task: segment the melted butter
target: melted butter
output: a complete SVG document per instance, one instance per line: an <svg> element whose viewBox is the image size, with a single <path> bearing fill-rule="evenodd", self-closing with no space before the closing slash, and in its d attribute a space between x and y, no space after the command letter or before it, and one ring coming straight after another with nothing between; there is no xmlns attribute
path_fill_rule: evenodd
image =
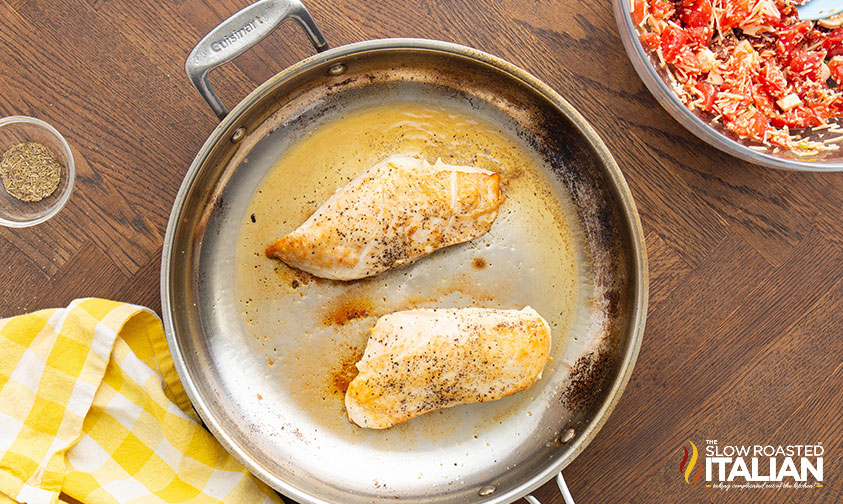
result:
<svg viewBox="0 0 843 504"><path fill-rule="evenodd" d="M551 325L553 337L551 356L562 355L581 287L578 230L567 214L567 197L547 177L535 158L514 135L469 112L440 106L409 102L370 107L324 121L290 147L277 161L251 199L236 246L237 273L234 280L244 323L255 336L255 345L277 364L269 369L278 394L290 399L313 418L314 424L344 436L367 437L377 435L354 428L345 415L341 391L350 375L349 360L357 361L377 316L403 309L437 307L535 308ZM315 278L264 256L264 248L301 224L319 205L358 174L393 154L422 157L433 163L438 158L449 164L470 165L500 173L505 199L490 233L470 242L443 249L407 267L389 271L374 277L352 282L337 282ZM423 416L389 429L406 442L424 438L425 433L449 431L456 414L486 415L495 424L534 397L535 389L548 379L550 363L541 381L526 391L472 411L470 405Z"/></svg>

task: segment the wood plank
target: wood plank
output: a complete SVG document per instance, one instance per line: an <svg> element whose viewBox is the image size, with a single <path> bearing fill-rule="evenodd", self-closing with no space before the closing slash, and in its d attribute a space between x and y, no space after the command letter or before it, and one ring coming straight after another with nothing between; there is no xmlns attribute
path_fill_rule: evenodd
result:
<svg viewBox="0 0 843 504"><path fill-rule="evenodd" d="M810 444L822 441L815 425L783 437L780 433L780 425L801 412L806 401L843 361L843 340L837 339L830 342L826 335L840 332L843 328L843 312L837 309L843 300L843 281L838 281L836 285L822 297L792 325L778 325L780 333L771 336L770 343L755 357L747 360L733 373L716 394L694 402L705 402L704 412L684 418L664 436L682 444L688 437L700 446L707 439L716 439L722 444ZM677 497L671 500L677 504L699 502L700 496L709 502L730 502L733 497L730 492L702 488L686 488L676 475L681 448L677 445L675 450L668 449L653 472L651 484L641 486L636 498L653 499L668 493ZM786 496L803 497L807 491L795 489L790 491L758 490L747 496L747 502L774 502ZM818 361L812 358L819 351L834 357ZM826 458L826 464L840 456ZM739 434L734 433L736 424L740 426ZM806 368L805 361L810 361L814 364Z"/></svg>
<svg viewBox="0 0 843 504"><path fill-rule="evenodd" d="M843 173L793 173L787 175L786 183L789 189L787 199L791 201L794 209L810 220L814 228L825 236L834 247L843 248L843 221L840 210L843 206Z"/></svg>
<svg viewBox="0 0 843 504"><path fill-rule="evenodd" d="M9 315L48 308L65 307L74 299L82 297L96 297L113 298L119 291L120 287L126 283L126 278L115 264L92 244L87 243L70 259L62 270L56 274L50 275L48 283L43 281L35 283L31 281L22 282L21 285L34 286L26 289L30 296L14 296L15 303L14 310L4 309L0 313Z"/></svg>
<svg viewBox="0 0 843 504"><path fill-rule="evenodd" d="M692 267L672 248L668 246L657 232L653 231L646 236L646 242L650 275L650 288L649 305L650 311L655 310L657 306L668 299L673 291L690 271L692 271Z"/></svg>
<svg viewBox="0 0 843 504"><path fill-rule="evenodd" d="M843 412L843 396L840 392L843 388L843 362L830 374L814 393L810 395L799 409L793 413L787 421L778 428L774 434L781 439L804 437L806 434L813 435L818 443L822 443L826 454L824 463L830 472L843 464L843 443L839 434L843 429L843 417L838 414L829 416L828 412ZM811 502L835 503L843 501L843 489L839 485L827 484L807 499L798 499L802 502ZM840 306L839 301L836 308Z"/></svg>
<svg viewBox="0 0 843 504"><path fill-rule="evenodd" d="M729 231L726 221L716 210L712 208L680 178L669 170L663 168L661 161L653 154L647 144L631 133L628 140L628 149L620 154L618 161L624 172L631 180L630 185L643 222L649 227L659 230L664 241L693 266L699 264L726 235ZM635 161L627 156L635 156L647 162Z"/></svg>
<svg viewBox="0 0 843 504"><path fill-rule="evenodd" d="M12 9L16 11L20 10L29 0L3 0L4 3L8 4L8 6Z"/></svg>
<svg viewBox="0 0 843 504"><path fill-rule="evenodd" d="M161 107L169 102L167 91L172 87L160 72L148 73L144 57L116 30L109 37L110 51L95 50L102 43L103 27L111 26L98 20L84 4L57 2L48 6L35 3L28 3L21 12L44 37L25 37L19 44L23 52L28 54L27 61L14 60L13 53L0 55L0 60L30 81L31 85L20 89L22 101L35 100L45 92L54 98L35 111L35 115L48 119L76 145L97 147L90 149L101 157L91 155L90 162L97 166L108 166L102 173L131 204L143 208L150 219L162 224L169 214L169 202L148 196L153 191L175 192L191 156L186 148L179 149L185 153L174 159L161 146L190 134L190 128L176 135L162 133L171 131L172 123ZM50 61L55 70L49 77L29 63L33 61ZM83 51L86 68L97 69L92 72L81 72L77 70L80 47ZM17 26L3 24L0 18L0 31L16 32ZM73 38L51 36L59 30L74 34ZM81 115L89 118L82 127L72 119ZM133 155L122 154L113 145L120 145ZM197 113L191 106L183 109ZM102 92L91 93L92 88Z"/></svg>
<svg viewBox="0 0 843 504"><path fill-rule="evenodd" d="M843 363L843 340L825 335L843 333L843 313L839 308L843 303L843 282L839 282L802 317L802 319L768 347L757 361L750 363L744 374L724 396L728 398L707 421L727 440L729 427L739 421L747 435L764 443L781 444L823 444L827 453L824 459L824 473L828 474L843 461L843 453L834 444L837 437L831 436L831 444L826 442L829 427L843 427L843 421L833 420L814 424L805 417L810 417L815 403L834 400L829 395L828 382L840 384L838 375ZM832 484L816 490L794 490L789 492L797 502L837 502L843 491ZM759 491L747 502L760 503L775 499L782 493L774 491ZM725 503L730 500L726 495L719 495L717 501ZM819 353L827 355L826 359L817 360L811 357ZM764 415L747 415L746 411L756 411ZM832 393L840 396L839 388ZM825 406L824 411L834 411ZM813 365L804 366L809 360ZM736 409L735 402L741 402Z"/></svg>
<svg viewBox="0 0 843 504"><path fill-rule="evenodd" d="M114 295L115 298L127 302L148 307L157 313L161 314L161 295L160 290L161 258L161 254L154 254L128 281L121 285Z"/></svg>
<svg viewBox="0 0 843 504"><path fill-rule="evenodd" d="M594 495L598 492L604 492L620 502L630 500L638 490L643 475L650 473L662 454L669 450L671 454L681 441L674 441L666 447L658 446L666 431L681 413L692 416L693 410L688 410L687 397L701 395L700 388L714 386L722 381L700 380L695 374L708 375L712 360L719 358L713 350L701 361L692 359L698 348L711 348L724 344L712 336L724 320L739 309L745 298L772 270L763 258L734 232L725 238L681 283L669 296L669 301L654 307L648 315L648 326L635 371L621 400L604 428L587 450L576 459L566 471L575 495ZM697 315L701 306L705 307L705 316ZM602 477L608 473L612 478Z"/></svg>
<svg viewBox="0 0 843 504"><path fill-rule="evenodd" d="M836 274L843 265L843 256L839 252L829 261L820 260L806 261L812 250L826 246L822 237L813 236L799 244L801 253L766 276L751 290L738 293L722 290L727 278L742 271L722 270L719 274L701 269L690 273L687 285L696 285L703 293L696 295L677 288L674 295L683 302L706 307L707 321L696 317L692 326L681 311L672 311L663 318L658 311L652 314L650 328L660 335L658 345L667 345L669 352L652 351L637 367L636 373L610 423L622 416L623 425L599 443L601 450L591 447L583 461L578 458L572 466L583 472L579 477L600 484L601 488L623 499L631 498L642 486L632 484L632 479L646 473L660 482L658 474L666 474L666 460L675 458L675 453L686 439L706 439L701 420L712 414L725 414L715 406L733 383L739 380L741 365L746 366L758 359L764 348L815 306L841 278ZM599 481L589 461L602 456L613 459L598 465L614 468L634 464L638 470L610 482ZM742 422L737 429L733 421L729 426L732 436L753 435ZM736 283L757 284L744 276L730 283L732 289ZM706 259L728 268L726 263L713 255ZM797 280L806 290L789 289ZM753 271L752 258L748 257L745 263ZM755 261L762 265L765 261L756 254ZM732 245L723 244L723 249L736 250ZM595 490L587 486L583 491L587 493ZM768 412L758 412L764 419ZM704 378L717 375L717 380ZM737 413L747 413L741 407Z"/></svg>
<svg viewBox="0 0 843 504"><path fill-rule="evenodd" d="M755 167L734 161L723 155L720 162L692 168L680 165L683 177L692 188L729 220L733 228L739 233L774 266L780 265L811 228L811 222L799 209L797 204L789 196L792 190L791 185L786 182L786 173L769 170L760 172ZM734 201L741 201L743 205L735 206Z"/></svg>
<svg viewBox="0 0 843 504"><path fill-rule="evenodd" d="M159 225L152 224L140 210L130 204L119 191L101 177L98 171L93 170L87 162L85 155L77 155L77 174L81 183L85 185L86 190L77 196L81 200L77 205L75 222L86 230L88 236L100 249L103 253L107 254L124 273L130 275L136 272L150 257L158 252L163 235Z"/></svg>
<svg viewBox="0 0 843 504"><path fill-rule="evenodd" d="M0 239L0 257L4 263L0 270L0 297L3 301L0 305L0 318L7 317L26 312L31 298L37 295L37 291L29 286L46 286L50 281L50 274L38 267L36 263L30 259L27 253L17 248L9 241Z"/></svg>

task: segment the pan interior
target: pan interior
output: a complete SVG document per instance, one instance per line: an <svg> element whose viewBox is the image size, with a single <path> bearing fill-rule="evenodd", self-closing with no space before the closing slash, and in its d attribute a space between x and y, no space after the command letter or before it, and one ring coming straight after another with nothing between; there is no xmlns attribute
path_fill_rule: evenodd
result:
<svg viewBox="0 0 843 504"><path fill-rule="evenodd" d="M205 153L182 204L165 273L171 284L164 295L173 317L171 335L204 419L233 453L269 483L303 503L341 502L347 504L394 501L433 504L504 501L578 446L578 438L607 399L630 344L630 316L636 303L626 217L603 158L570 119L527 86L469 58L422 52L404 58L399 66L388 53L374 53L344 60L350 71L341 77L326 77L329 62L295 76L254 102L229 128L246 125L249 133L237 146L223 138ZM497 401L435 411L386 430L362 430L349 423L343 409L343 392L378 315L414 307L466 307L520 308L530 304L552 324L552 358L539 381L525 391ZM409 266L354 283L321 280L264 257L264 248L303 222L320 204L357 174L393 153L486 168L501 173L506 200L491 230L480 238L436 252ZM488 484L497 489L492 495L477 495Z"/></svg>
<svg viewBox="0 0 843 504"><path fill-rule="evenodd" d="M245 408L261 412L262 430L271 435L282 456L313 476L326 479L342 474L340 484L355 491L404 496L421 484L432 494L489 476L490 467L522 464L526 444L541 442L552 433L539 432L542 417L557 394L571 363L566 357L572 322L587 317L587 301L579 286L588 280L587 262L582 258L576 222L569 218L570 203L542 172L536 158L514 137L474 112L428 102L400 102L400 92L395 101L350 110L322 119L286 149L267 173L239 220L241 229L233 256L233 304L225 304L239 313L228 313L239 354L237 361L250 371L237 385ZM542 379L527 391L493 402L439 410L383 431L361 429L348 422L343 406L344 391L378 315L418 307L459 307L520 308L530 304L552 324L553 358ZM489 169L501 174L505 199L491 232L470 242L444 249L411 265L360 281L340 282L318 279L263 256L264 248L302 223L331 194L369 166L394 153Z"/></svg>
<svg viewBox="0 0 843 504"><path fill-rule="evenodd" d="M289 125L265 138L242 163L253 176L232 179L232 193L225 192L227 215L221 215L222 235L237 236L236 245L220 243L209 268L204 297L215 297L217 333L225 335L217 350L229 390L238 390L237 409L267 461L360 494L418 499L493 480L495 475L524 463L540 445L556 438L567 414L557 400L572 365L582 352L582 344L569 345L573 332L586 330L594 306L588 296L591 274L570 198L542 167L541 161L495 112L475 110L462 103L422 96L412 85L375 93L309 121L306 130ZM363 430L349 423L343 407L344 390L367 341L369 329L379 315L416 307L462 307L521 308L530 304L551 323L553 337L552 358L540 381L524 392L490 403L465 405L430 413L386 430ZM448 163L473 165L501 173L505 201L491 230L478 239L440 251L411 265L360 281L336 282L315 278L264 256L264 248L299 225L332 193L362 171L391 154L415 155L433 162L439 158Z"/></svg>

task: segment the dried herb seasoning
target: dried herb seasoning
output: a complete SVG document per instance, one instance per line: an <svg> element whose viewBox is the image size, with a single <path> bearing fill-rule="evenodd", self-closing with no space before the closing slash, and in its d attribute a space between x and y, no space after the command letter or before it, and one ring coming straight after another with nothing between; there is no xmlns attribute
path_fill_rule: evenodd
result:
<svg viewBox="0 0 843 504"><path fill-rule="evenodd" d="M53 151L40 143L32 142L27 142L12 146L4 152L0 161L0 177L7 193L16 199L27 202L37 202L49 196L55 191L59 184L61 176L61 166Z"/></svg>

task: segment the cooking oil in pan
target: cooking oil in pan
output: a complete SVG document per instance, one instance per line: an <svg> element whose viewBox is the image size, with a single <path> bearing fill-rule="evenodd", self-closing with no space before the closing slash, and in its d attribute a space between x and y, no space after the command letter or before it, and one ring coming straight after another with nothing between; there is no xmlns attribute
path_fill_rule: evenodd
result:
<svg viewBox="0 0 843 504"><path fill-rule="evenodd" d="M257 347L266 353L269 390L261 393L267 408L297 408L309 425L297 425L298 430L317 429L343 443L388 449L411 449L434 438L448 444L463 438L478 439L463 432L510 428L509 421L525 424L530 417L511 419L539 396L556 374L582 297L583 260L577 225L559 189L550 182L534 158L518 139L483 119L465 111L444 106L409 102L390 103L353 111L319 124L286 150L260 184L249 205L236 246L235 287L243 320ZM419 307L482 307L519 309L529 304L552 325L554 362L549 363L542 379L526 391L495 402L460 406L427 414L384 431L361 430L347 421L342 398L377 317L394 311ZM297 227L323 202L358 174L392 154L415 156L434 162L440 157L446 163L479 167L500 173L505 201L491 230L480 238L439 251L411 265L359 281L339 282L319 279L264 256L265 247Z"/></svg>

